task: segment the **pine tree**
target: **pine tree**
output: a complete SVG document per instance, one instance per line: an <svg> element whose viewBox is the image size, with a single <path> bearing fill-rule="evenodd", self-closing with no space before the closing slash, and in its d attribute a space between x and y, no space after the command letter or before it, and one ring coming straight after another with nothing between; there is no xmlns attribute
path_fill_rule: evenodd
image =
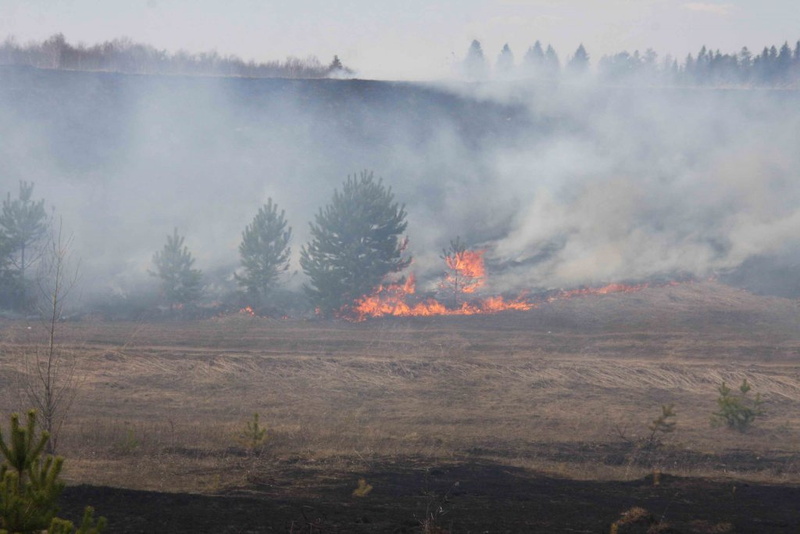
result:
<svg viewBox="0 0 800 534"><path fill-rule="evenodd" d="M753 56L749 49L746 46L741 49L738 56L739 76L739 81L745 83L751 78L751 72L753 65Z"/></svg>
<svg viewBox="0 0 800 534"><path fill-rule="evenodd" d="M561 67L559 59L557 53L551 45L548 46L545 52L545 64L544 62L546 76L554 79L559 77Z"/></svg>
<svg viewBox="0 0 800 534"><path fill-rule="evenodd" d="M488 71L482 48L480 42L477 40L473 40L468 50L467 55L463 63L463 71L466 78L473 80L481 80L486 78Z"/></svg>
<svg viewBox="0 0 800 534"><path fill-rule="evenodd" d="M19 280L19 273L13 266L11 259L13 248L9 239L0 231L0 308L12 308L22 301L22 285Z"/></svg>
<svg viewBox="0 0 800 534"><path fill-rule="evenodd" d="M331 203L319 211L310 227L311 241L301 249L300 265L311 281L306 287L307 294L322 315L329 316L348 309L357 298L370 293L382 283L387 275L404 269L410 264L411 258L404 255L406 240L400 237L407 227L405 207L395 202L391 188L386 188L380 179L375 182L372 172L362 171L358 177L349 175L340 192L336 189Z"/></svg>
<svg viewBox="0 0 800 534"><path fill-rule="evenodd" d="M0 452L4 460L0 468L0 532L24 534L46 532L50 534L98 534L104 529L106 522L103 517L95 522L91 508L87 508L81 525L76 531L72 523L56 517L58 510L57 501L64 488L64 484L59 478L64 460L60 457L48 456L41 458L50 435L46 432L36 436L36 412L32 410L27 413L27 425L22 427L17 414L12 414L10 430L7 441L0 430Z"/></svg>
<svg viewBox="0 0 800 534"><path fill-rule="evenodd" d="M496 65L497 75L503 78L508 78L513 74L514 66L514 56L508 44L505 44L498 57Z"/></svg>
<svg viewBox="0 0 800 534"><path fill-rule="evenodd" d="M794 49L792 61L791 75L790 80L796 83L800 82L800 40L798 40Z"/></svg>
<svg viewBox="0 0 800 534"><path fill-rule="evenodd" d="M589 57L583 45L580 44L574 55L570 60L567 66L568 72L574 76L583 76L588 72L589 66Z"/></svg>
<svg viewBox="0 0 800 534"><path fill-rule="evenodd" d="M39 256L36 246L46 234L48 229L48 223L43 199L38 201L32 200L34 183L19 181L19 197L12 200L10 192L3 202L0 214L0 233L2 233L5 247L5 260L14 266L16 280L21 284L21 302L15 302L18 306L25 305L25 287L26 271L37 260Z"/></svg>
<svg viewBox="0 0 800 534"><path fill-rule="evenodd" d="M545 56L540 41L537 40L533 46L528 49L524 57L523 64L526 74L530 76L538 76L542 74L545 61Z"/></svg>
<svg viewBox="0 0 800 534"><path fill-rule="evenodd" d="M694 83L695 79L695 61L691 53L687 55L684 64L684 83L688 85Z"/></svg>
<svg viewBox="0 0 800 534"><path fill-rule="evenodd" d="M266 205L261 207L250 225L246 227L242 234L242 241L239 248L243 273L235 275L236 281L245 288L251 297L255 299L258 304L262 304L274 287L280 274L289 268L289 257L291 250L288 244L291 238L292 230L287 224L283 209L278 214L278 207L269 198Z"/></svg>
<svg viewBox="0 0 800 534"><path fill-rule="evenodd" d="M788 81L790 76L790 72L792 65L792 52L787 41L781 46L776 59L776 80L783 82Z"/></svg>
<svg viewBox="0 0 800 534"><path fill-rule="evenodd" d="M195 260L184 243L185 238L179 235L176 227L173 234L167 237L167 242L162 250L154 254L153 261L156 270L149 273L161 279L162 296L169 305L171 310L196 300L202 295L202 271L193 268Z"/></svg>

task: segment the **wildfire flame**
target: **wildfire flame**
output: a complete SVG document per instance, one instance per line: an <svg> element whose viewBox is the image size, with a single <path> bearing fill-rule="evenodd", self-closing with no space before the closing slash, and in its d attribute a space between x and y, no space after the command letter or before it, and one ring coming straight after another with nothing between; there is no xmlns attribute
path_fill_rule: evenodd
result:
<svg viewBox="0 0 800 534"><path fill-rule="evenodd" d="M541 304L582 297L605 295L616 293L632 293L656 286L673 286L681 284L674 281L661 284L642 283L630 285L619 283L613 283L600 287L563 290L540 299L538 302L532 302L523 295L513 299L507 299L501 296L493 296L464 303L454 308L449 308L437 300L430 298L413 304L409 303L416 291L414 275L410 275L408 279L401 283L381 285L371 294L358 299L345 318L356 321L363 321L367 319L387 316L404 317L419 316L470 315L496 313L509 310L524 311L535 309Z"/></svg>
<svg viewBox="0 0 800 534"><path fill-rule="evenodd" d="M398 283L381 285L372 294L359 298L351 309L349 315L353 320L360 321L373 317L393 316L398 317L422 316L469 315L492 313L507 310L530 310L536 305L521 298L506 301L501 295L477 300L473 302L465 302L455 308L449 308L434 298L428 298L416 303L410 304L411 297L416 293L416 281L414 276L410 275L406 280Z"/></svg>
<svg viewBox="0 0 800 534"><path fill-rule="evenodd" d="M242 315L247 315L251 317L255 317L255 312L252 307L248 306L245 307L240 309L238 313Z"/></svg>
<svg viewBox="0 0 800 534"><path fill-rule="evenodd" d="M469 294L473 293L485 283L486 272L483 258L485 251L481 250L465 250L444 256L444 258L449 270L445 275L441 287L446 289L451 288L457 293L465 293Z"/></svg>
<svg viewBox="0 0 800 534"><path fill-rule="evenodd" d="M486 283L486 271L483 250L461 250L443 256L448 269L439 285L440 289L454 295L454 306L448 307L432 297L412 304L413 296L416 292L416 280L412 274L402 282L381 285L371 294L358 299L347 315L353 320L362 321L370 317L396 316L397 317L447 315L470 315L492 313L508 310L530 310L536 306L522 297L507 301L502 295L458 303L458 296L466 294L472 294Z"/></svg>
<svg viewBox="0 0 800 534"><path fill-rule="evenodd" d="M442 256L448 268L439 284L440 294L452 295L452 302L449 306L433 298L415 299L416 281L413 274L401 281L381 285L370 294L357 299L353 305L342 309L340 316L351 321L363 321L369 318L392 316L397 317L470 315L496 313L509 310L524 311L531 310L542 304L579 297L637 292L653 286L675 286L682 282L626 284L613 283L600 287L588 287L558 291L531 301L523 294L509 300L501 296L464 299L464 295L471 295L486 283L486 269L484 261L485 250L469 250L454 246Z"/></svg>

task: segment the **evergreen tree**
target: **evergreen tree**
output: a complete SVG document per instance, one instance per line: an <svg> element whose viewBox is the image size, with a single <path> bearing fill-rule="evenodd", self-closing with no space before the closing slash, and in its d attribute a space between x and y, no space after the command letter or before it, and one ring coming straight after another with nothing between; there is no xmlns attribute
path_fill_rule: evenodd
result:
<svg viewBox="0 0 800 534"><path fill-rule="evenodd" d="M43 199L38 201L32 200L34 183L19 181L19 197L13 200L9 192L3 203L0 215L0 233L2 233L5 262L12 264L21 292L21 301L14 303L18 306L25 306L25 290L26 272L29 268L40 256L36 246L47 233L48 223Z"/></svg>
<svg viewBox="0 0 800 534"><path fill-rule="evenodd" d="M56 517L58 510L57 501L64 488L64 484L59 478L63 465L63 458L50 456L41 457L50 436L45 432L36 437L36 413L32 409L28 414L26 426L21 425L17 414L11 415L11 426L5 438L0 430L0 452L4 461L0 467L0 532L19 534L37 533L60 534L99 534L107 524L104 518L94 521L92 508L87 508L81 526L76 530L72 523Z"/></svg>
<svg viewBox="0 0 800 534"><path fill-rule="evenodd" d="M505 44L498 57L496 65L497 74L502 78L508 78L512 76L514 68L514 56L508 44Z"/></svg>
<svg viewBox="0 0 800 534"><path fill-rule="evenodd" d="M668 73L666 78L668 83L672 84L677 82L679 78L680 72L680 68L677 59L674 59Z"/></svg>
<svg viewBox="0 0 800 534"><path fill-rule="evenodd" d="M792 52L787 41L781 46L776 59L776 79L779 81L784 82L788 81L792 64Z"/></svg>
<svg viewBox="0 0 800 534"><path fill-rule="evenodd" d="M749 49L745 46L740 50L738 57L739 76L738 77L740 82L745 83L750 79L753 65L753 56Z"/></svg>
<svg viewBox="0 0 800 534"><path fill-rule="evenodd" d="M463 63L463 72L465 77L472 80L481 80L487 78L488 70L481 45L478 40L473 40L468 50L467 55Z"/></svg>
<svg viewBox="0 0 800 534"><path fill-rule="evenodd" d="M14 308L17 304L23 300L21 292L22 285L19 281L18 273L13 267L11 260L13 249L9 239L0 231L0 308Z"/></svg>
<svg viewBox="0 0 800 534"><path fill-rule="evenodd" d="M695 78L695 61L691 53L687 55L684 63L683 76L683 80L685 84L690 84L694 82Z"/></svg>
<svg viewBox="0 0 800 534"><path fill-rule="evenodd" d="M791 75L791 80L796 83L800 82L800 40L798 40L794 49L792 62Z"/></svg>
<svg viewBox="0 0 800 534"><path fill-rule="evenodd" d="M704 44L699 52L695 63L694 78L695 83L703 85L709 81L709 74L710 56L705 45Z"/></svg>
<svg viewBox="0 0 800 534"><path fill-rule="evenodd" d="M162 296L169 305L171 310L196 300L202 295L202 271L193 268L194 259L184 243L185 238L179 235L176 227L173 234L167 237L167 242L162 250L155 253L153 257L154 270L150 274L161 279L161 286Z"/></svg>
<svg viewBox="0 0 800 534"><path fill-rule="evenodd" d="M270 197L265 205L261 207L250 225L246 227L242 234L242 241L239 248L243 273L234 275L237 281L261 305L275 285L280 274L288 269L289 263L290 248L288 244L291 238L292 230L287 224L284 210L279 211Z"/></svg>
<svg viewBox="0 0 800 534"><path fill-rule="evenodd" d="M523 67L527 75L532 76L537 76L541 74L543 70L545 61L545 56L540 41L537 40L533 46L528 48L523 61Z"/></svg>
<svg viewBox="0 0 800 534"><path fill-rule="evenodd" d="M557 54L552 46L549 44L545 52L545 56L544 69L546 77L556 79L560 74L560 62Z"/></svg>
<svg viewBox="0 0 800 534"><path fill-rule="evenodd" d="M583 45L580 44L574 55L570 60L567 66L568 72L574 76L582 76L588 73L589 65L589 57Z"/></svg>
<svg viewBox="0 0 800 534"><path fill-rule="evenodd" d="M769 48L768 55L768 60L766 64L767 70L767 80L769 83L773 83L777 80L778 76L778 50L774 45Z"/></svg>
<svg viewBox="0 0 800 534"><path fill-rule="evenodd" d="M753 74L756 84L763 84L768 82L770 77L770 66L769 49L765 47L760 54L753 59Z"/></svg>
<svg viewBox="0 0 800 534"><path fill-rule="evenodd" d="M340 192L336 190L331 202L315 216L315 222L310 224L311 241L301 249L300 265L311 281L305 290L321 314L329 316L341 311L346 311L359 297L369 294L381 284L387 275L404 269L410 264L411 258L404 255L406 241L400 237L407 227L405 207L395 202L391 188L384 187L381 180L375 181L372 172L362 171L358 177L349 175Z"/></svg>

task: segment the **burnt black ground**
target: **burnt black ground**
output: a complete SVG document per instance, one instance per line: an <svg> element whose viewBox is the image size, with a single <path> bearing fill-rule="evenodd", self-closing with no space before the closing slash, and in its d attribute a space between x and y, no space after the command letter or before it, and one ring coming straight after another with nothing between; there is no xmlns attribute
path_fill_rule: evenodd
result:
<svg viewBox="0 0 800 534"><path fill-rule="evenodd" d="M485 462L422 466L411 460L400 463L387 462L360 473L375 489L364 498L351 496L359 475L328 473L325 479L300 494L282 487L281 477L292 477L303 486L304 469L287 465L278 472L252 477L250 486L214 495L174 494L89 486L70 487L63 493L63 515L75 518L88 503L109 520L109 533L170 533L355 532L419 532L426 514L435 516L437 525L453 533L566 532L607 532L620 513L633 507L645 508L658 520L668 523L674 532L790 533L800 531L800 487L746 483L740 481L674 477L664 473L656 486L651 477L634 481L578 481L555 478L520 469Z"/></svg>

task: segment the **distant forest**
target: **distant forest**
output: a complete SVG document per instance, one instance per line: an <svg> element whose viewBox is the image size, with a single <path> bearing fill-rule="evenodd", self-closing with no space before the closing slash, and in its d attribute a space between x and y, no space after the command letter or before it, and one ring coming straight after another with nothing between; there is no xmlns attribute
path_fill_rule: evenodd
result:
<svg viewBox="0 0 800 534"><path fill-rule="evenodd" d="M800 87L800 40L792 49L787 41L779 47L770 46L755 54L745 46L737 53L723 53L703 46L696 55L689 54L681 61L669 55L660 58L654 50L648 48L644 53L624 51L613 55L601 57L596 66L596 74L601 83L627 85L735 86L749 86L795 88ZM507 44L502 48L492 68L484 55L480 42L475 39L469 48L462 64L462 75L468 79L476 80L489 79L523 79L527 78L550 79L586 76L590 71L590 55L582 44L563 64L554 48L549 45L545 47L538 41L526 51L521 61L517 62L511 49Z"/></svg>
<svg viewBox="0 0 800 534"><path fill-rule="evenodd" d="M196 53L181 51L171 53L146 44L137 43L125 37L90 46L82 44L73 45L67 42L63 34L56 34L43 41L20 44L12 37L8 37L0 46L0 64L32 66L39 68L90 71L104 71L143 74L172 74L253 77L260 78L322 78L352 75L352 70L344 66L337 55L327 66L313 56L303 59L290 57L283 61L273 61L258 63L251 60L247 62L234 55L221 56L216 51Z"/></svg>
<svg viewBox="0 0 800 534"><path fill-rule="evenodd" d="M457 73L464 79L478 81L492 79L535 79L542 80L575 79L594 73L601 83L615 85L630 85L800 88L800 39L792 49L787 41L780 46L765 46L760 53L754 53L746 47L735 53L723 53L703 46L696 55L689 54L682 60L669 55L661 57L652 49L602 56L593 68L590 54L582 44L563 63L554 47L535 41L518 61L507 43L493 62L485 56L480 41L473 40ZM266 78L312 78L351 77L355 71L343 65L337 55L328 65L313 56L303 59L290 57L283 61L256 62L244 60L234 55L221 56L216 51L193 53L184 51L170 52L123 38L89 46L69 44L61 33L42 41L21 44L9 36L0 46L0 65L26 65L40 68L149 74L203 75Z"/></svg>

